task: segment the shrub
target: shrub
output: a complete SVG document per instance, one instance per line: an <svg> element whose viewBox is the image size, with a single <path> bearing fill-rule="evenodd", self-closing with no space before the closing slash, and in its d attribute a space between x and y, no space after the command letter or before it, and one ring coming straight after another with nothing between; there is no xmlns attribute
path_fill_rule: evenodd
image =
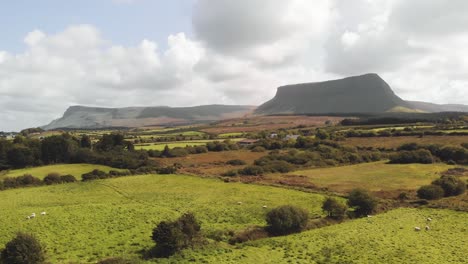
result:
<svg viewBox="0 0 468 264"><path fill-rule="evenodd" d="M92 180L103 179L107 177L106 173L103 171L96 169L94 169L94 170L88 173L82 174L82 181L88 181Z"/></svg>
<svg viewBox="0 0 468 264"><path fill-rule="evenodd" d="M67 175L60 176L60 179L62 183L68 183L75 182L78 180L72 175L69 174Z"/></svg>
<svg viewBox="0 0 468 264"><path fill-rule="evenodd" d="M347 209L346 205L343 204L339 202L336 199L332 198L328 198L323 202L322 206L322 210L326 212L328 217L339 220L343 219L346 213Z"/></svg>
<svg viewBox="0 0 468 264"><path fill-rule="evenodd" d="M34 236L27 234L23 233L19 233L12 240L5 245L5 249L1 253L1 259L3 263L14 264L35 264L44 263L45 259L45 254L43 248L38 240Z"/></svg>
<svg viewBox="0 0 468 264"><path fill-rule="evenodd" d="M307 225L308 219L308 213L303 209L288 205L283 206L272 209L267 215L266 218L267 225L268 223L267 229L271 234L280 235L288 234L302 231Z"/></svg>
<svg viewBox="0 0 468 264"><path fill-rule="evenodd" d="M49 173L43 180L46 185L58 184L62 182L59 174L57 173Z"/></svg>
<svg viewBox="0 0 468 264"><path fill-rule="evenodd" d="M226 162L226 164L234 166L245 165L246 163L245 161L238 159L233 159L235 160L230 160Z"/></svg>
<svg viewBox="0 0 468 264"><path fill-rule="evenodd" d="M263 174L264 172L263 168L259 166L253 165L252 166L248 166L240 170L239 169L239 174L244 175L248 175L257 176Z"/></svg>
<svg viewBox="0 0 468 264"><path fill-rule="evenodd" d="M432 182L433 185L437 185L441 187L444 191L444 196L447 197L452 196L456 196L464 193L466 189L466 184L461 180L455 176L449 175L443 175L438 179Z"/></svg>
<svg viewBox="0 0 468 264"><path fill-rule="evenodd" d="M395 154L390 157L390 163L396 164L400 164L417 163L428 164L433 163L433 158L431 152L425 149L418 149L420 150L408 151L401 151Z"/></svg>
<svg viewBox="0 0 468 264"><path fill-rule="evenodd" d="M444 191L440 186L434 185L427 185L420 187L417 191L417 196L422 199L433 200L442 198L444 195Z"/></svg>
<svg viewBox="0 0 468 264"><path fill-rule="evenodd" d="M236 170L230 170L226 172L221 175L224 176L233 177L238 175L238 171Z"/></svg>
<svg viewBox="0 0 468 264"><path fill-rule="evenodd" d="M153 229L152 236L153 241L156 242L155 252L154 253L156 257L168 257L185 248L195 245L195 240L199 235L201 226L192 213L186 213L176 220L172 222L164 221L160 222L157 227Z"/></svg>
<svg viewBox="0 0 468 264"><path fill-rule="evenodd" d="M131 260L126 259L119 257L113 257L105 259L99 261L97 264L134 264L138 263L138 262Z"/></svg>
<svg viewBox="0 0 468 264"><path fill-rule="evenodd" d="M354 210L354 214L357 218L358 217L364 216L372 213L375 209L377 205L377 200L373 197L366 191L362 189L354 189L349 193L347 205L356 209Z"/></svg>
<svg viewBox="0 0 468 264"><path fill-rule="evenodd" d="M263 152L267 150L263 147L261 146L260 146L256 146L252 148L251 151L254 152Z"/></svg>

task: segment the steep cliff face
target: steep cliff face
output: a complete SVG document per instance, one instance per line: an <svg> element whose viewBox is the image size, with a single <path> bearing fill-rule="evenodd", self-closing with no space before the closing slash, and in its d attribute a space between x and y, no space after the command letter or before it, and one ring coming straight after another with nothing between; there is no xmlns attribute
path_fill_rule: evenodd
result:
<svg viewBox="0 0 468 264"><path fill-rule="evenodd" d="M83 128L88 129L112 127L135 127L153 125L186 124L205 121L215 121L227 118L240 117L253 111L255 107L251 106L221 105L204 105L206 106L184 107L138 107L116 108L106 108L79 106L72 106L67 109L62 117L42 127L47 130L61 128Z"/></svg>
<svg viewBox="0 0 468 264"><path fill-rule="evenodd" d="M376 74L367 74L341 79L322 82L299 84L283 86L278 88L276 96L271 100L258 107L255 113L260 114L271 114L290 113L295 114L324 113L382 113L388 111L396 107L401 107L410 108L409 104L396 95L385 81Z"/></svg>

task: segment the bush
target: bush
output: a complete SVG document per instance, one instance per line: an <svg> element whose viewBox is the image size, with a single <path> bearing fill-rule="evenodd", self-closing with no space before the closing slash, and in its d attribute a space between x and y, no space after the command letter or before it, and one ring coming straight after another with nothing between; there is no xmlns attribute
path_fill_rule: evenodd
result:
<svg viewBox="0 0 468 264"><path fill-rule="evenodd" d="M43 180L46 185L58 184L62 182L59 174L57 173L49 173Z"/></svg>
<svg viewBox="0 0 468 264"><path fill-rule="evenodd" d="M239 170L239 174L244 175L248 175L257 176L263 174L264 172L263 168L259 166L253 165L252 166L248 166L243 169Z"/></svg>
<svg viewBox="0 0 468 264"><path fill-rule="evenodd" d="M336 199L332 198L328 198L323 202L322 209L322 210L326 212L328 217L339 220L343 219L345 215L347 210L347 206L337 201Z"/></svg>
<svg viewBox="0 0 468 264"><path fill-rule="evenodd" d="M160 222L157 227L153 229L152 236L153 241L157 243L154 251L155 257L168 257L185 248L195 245L195 240L199 235L201 226L192 213L186 213L176 220L172 222L164 221Z"/></svg>
<svg viewBox="0 0 468 264"><path fill-rule="evenodd" d="M432 185L437 185L441 187L443 189L445 198L446 197L453 196L456 196L462 194L466 191L466 184L461 180L455 176L449 175L443 175L438 179L432 182Z"/></svg>
<svg viewBox="0 0 468 264"><path fill-rule="evenodd" d="M250 150L253 152L263 152L267 150L263 147L261 146L260 146L256 146Z"/></svg>
<svg viewBox="0 0 468 264"><path fill-rule="evenodd" d="M364 216L372 213L375 209L377 205L377 200L373 197L366 191L362 189L354 189L349 193L347 205L356 209L354 210L354 214L357 218L358 217Z"/></svg>
<svg viewBox="0 0 468 264"><path fill-rule="evenodd" d="M111 257L113 258L109 258L101 260L96 264L135 264L139 262L131 260L130 260L119 257Z"/></svg>
<svg viewBox="0 0 468 264"><path fill-rule="evenodd" d="M275 235L281 235L293 233L302 231L307 226L308 218L308 213L303 209L288 205L287 205L272 209L266 216L267 228L268 232Z"/></svg>
<svg viewBox="0 0 468 264"><path fill-rule="evenodd" d="M60 176L60 179L62 183L68 183L75 182L78 180L72 175L69 174L67 175Z"/></svg>
<svg viewBox="0 0 468 264"><path fill-rule="evenodd" d="M428 164L433 163L433 159L432 155L430 151L425 149L418 149L420 150L408 151L401 151L395 154L390 157L390 163L395 164L400 164L417 163Z"/></svg>
<svg viewBox="0 0 468 264"><path fill-rule="evenodd" d="M107 178L107 176L105 172L97 169L94 170L88 173L82 174L82 181L87 181L101 179Z"/></svg>
<svg viewBox="0 0 468 264"><path fill-rule="evenodd" d="M226 162L226 164L234 166L245 165L246 163L245 161L238 159L233 159L235 160L230 160Z"/></svg>
<svg viewBox="0 0 468 264"><path fill-rule="evenodd" d="M37 239L33 236L28 234L23 233L19 233L12 240L5 245L5 249L1 253L1 259L3 263L14 264L35 264L44 263L45 259L45 254L43 248Z"/></svg>
<svg viewBox="0 0 468 264"><path fill-rule="evenodd" d="M444 191L440 186L434 185L427 185L420 187L417 191L417 196L422 199L433 200L442 198L444 195Z"/></svg>

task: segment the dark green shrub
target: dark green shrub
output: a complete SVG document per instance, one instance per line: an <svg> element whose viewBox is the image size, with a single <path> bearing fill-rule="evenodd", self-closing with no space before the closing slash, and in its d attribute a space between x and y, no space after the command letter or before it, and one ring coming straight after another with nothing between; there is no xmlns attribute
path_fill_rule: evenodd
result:
<svg viewBox="0 0 468 264"><path fill-rule="evenodd" d="M45 254L43 248L38 240L33 236L29 234L22 233L18 233L12 240L5 245L5 249L1 253L1 259L3 263L10 264L35 264L44 263L45 259Z"/></svg>
<svg viewBox="0 0 468 264"><path fill-rule="evenodd" d="M264 172L263 168L259 166L253 165L252 166L248 166L240 170L239 169L239 174L244 175L248 175L257 176L263 174Z"/></svg>
<svg viewBox="0 0 468 264"><path fill-rule="evenodd" d="M444 191L440 186L436 185L427 185L420 187L417 191L417 196L422 199L433 200L442 198L444 195Z"/></svg>
<svg viewBox="0 0 468 264"><path fill-rule="evenodd" d="M355 189L350 192L348 196L348 200L347 205L353 208L354 208L354 215L357 217L361 217L372 213L375 209L377 205L377 200L372 196L365 190L361 189Z"/></svg>
<svg viewBox="0 0 468 264"><path fill-rule="evenodd" d="M438 179L432 182L433 185L437 185L441 187L444 191L444 196L447 197L452 196L456 196L462 194L466 191L466 185L462 180L455 176L449 175L443 175Z"/></svg>
<svg viewBox="0 0 468 264"><path fill-rule="evenodd" d="M107 178L107 176L105 172L97 169L94 169L94 170L88 173L82 174L82 181L88 181L92 180L103 179Z"/></svg>
<svg viewBox="0 0 468 264"><path fill-rule="evenodd" d="M78 180L72 175L71 175L67 174L69 175L64 175L60 176L60 179L62 183L68 183L75 182Z"/></svg>
<svg viewBox="0 0 468 264"><path fill-rule="evenodd" d="M307 226L308 218L308 213L303 209L288 205L275 208L268 212L266 217L267 227L268 232L275 235L281 235L293 233L302 231Z"/></svg>
<svg viewBox="0 0 468 264"><path fill-rule="evenodd" d="M263 152L267 150L263 147L261 146L260 146L256 146L252 148L251 151L254 152Z"/></svg>
<svg viewBox="0 0 468 264"><path fill-rule="evenodd" d="M322 206L322 210L326 212L328 217L339 220L343 219L345 215L347 210L347 206L341 203L335 199L333 198L328 198L323 202Z"/></svg>
<svg viewBox="0 0 468 264"><path fill-rule="evenodd" d="M201 226L192 213L186 213L176 220L172 222L164 221L160 222L153 230L152 235L152 240L156 242L156 246L154 252L155 257L168 257L185 248L194 246L195 240L199 235Z"/></svg>
<svg viewBox="0 0 468 264"><path fill-rule="evenodd" d="M226 162L226 164L234 166L245 165L246 163L245 161L238 159L233 159L235 160L230 160Z"/></svg>
<svg viewBox="0 0 468 264"><path fill-rule="evenodd" d="M57 173L49 173L43 180L46 185L58 184L62 182L59 174Z"/></svg>
<svg viewBox="0 0 468 264"><path fill-rule="evenodd" d="M416 163L429 164L434 162L431 152L425 149L418 149L420 150L408 151L401 151L395 154L390 157L390 163L395 164L403 164Z"/></svg>

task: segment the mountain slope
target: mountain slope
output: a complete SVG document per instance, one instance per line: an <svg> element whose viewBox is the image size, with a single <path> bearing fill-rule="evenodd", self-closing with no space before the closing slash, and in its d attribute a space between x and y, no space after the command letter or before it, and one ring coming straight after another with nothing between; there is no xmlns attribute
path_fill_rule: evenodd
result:
<svg viewBox="0 0 468 264"><path fill-rule="evenodd" d="M411 108L406 102L394 94L389 85L375 73L341 79L322 82L299 84L283 86L278 88L276 96L271 100L258 107L255 114L270 114L291 113L295 114L312 113L379 113L388 111L396 107L402 107Z"/></svg>
<svg viewBox="0 0 468 264"><path fill-rule="evenodd" d="M153 125L186 124L207 121L214 121L229 118L240 117L252 111L256 107L250 106L222 105L204 105L206 106L184 107L137 107L115 108L106 108L79 106L72 106L67 109L62 117L41 128L48 130L60 128L84 128L89 129L111 127L135 127Z"/></svg>
<svg viewBox="0 0 468 264"><path fill-rule="evenodd" d="M468 112L468 107L467 105L455 104L437 104L424 102L414 101L407 101L407 102L412 108L420 110L426 112Z"/></svg>

